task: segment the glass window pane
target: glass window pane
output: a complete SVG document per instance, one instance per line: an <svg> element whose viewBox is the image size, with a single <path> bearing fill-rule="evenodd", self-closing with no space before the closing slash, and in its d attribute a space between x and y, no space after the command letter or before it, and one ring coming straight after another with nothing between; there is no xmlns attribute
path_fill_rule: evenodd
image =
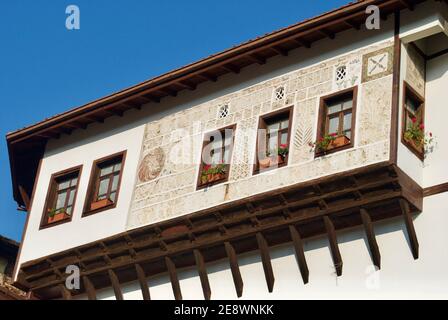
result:
<svg viewBox="0 0 448 320"><path fill-rule="evenodd" d="M280 123L276 122L278 123L274 123L267 126L268 132L274 132L279 130L279 127Z"/></svg>
<svg viewBox="0 0 448 320"><path fill-rule="evenodd" d="M107 178L100 181L100 182L98 194L99 197L107 194L110 178Z"/></svg>
<svg viewBox="0 0 448 320"><path fill-rule="evenodd" d="M343 110L351 109L353 106L353 102L351 99L346 101L343 104Z"/></svg>
<svg viewBox="0 0 448 320"><path fill-rule="evenodd" d="M119 163L118 163L114 165L114 172L117 172L121 170L121 165L122 165L120 161Z"/></svg>
<svg viewBox="0 0 448 320"><path fill-rule="evenodd" d="M351 139L351 130L346 130L348 131L344 131L344 135L349 139Z"/></svg>
<svg viewBox="0 0 448 320"><path fill-rule="evenodd" d="M67 207L66 212L68 215L71 215L73 207L72 206L68 206L70 207Z"/></svg>
<svg viewBox="0 0 448 320"><path fill-rule="evenodd" d="M61 181L58 185L58 190L62 190L68 188L70 185L70 180L63 180L65 181Z"/></svg>
<svg viewBox="0 0 448 320"><path fill-rule="evenodd" d="M339 133L339 117L334 117L329 119L329 125L328 134L337 133Z"/></svg>
<svg viewBox="0 0 448 320"><path fill-rule="evenodd" d="M106 167L105 167L101 169L100 173L100 177L102 177L109 174L113 172L113 165L111 165Z"/></svg>
<svg viewBox="0 0 448 320"><path fill-rule="evenodd" d="M281 129L285 129L288 128L289 124L289 119L287 120L285 120L281 122Z"/></svg>
<svg viewBox="0 0 448 320"><path fill-rule="evenodd" d="M344 117L343 130L345 131L351 129L352 119L352 113L347 113L349 114L345 114Z"/></svg>
<svg viewBox="0 0 448 320"><path fill-rule="evenodd" d="M279 147L277 146L278 142L277 136L273 137L272 136L269 140L269 151L271 154L271 156L274 152L274 155L277 149Z"/></svg>
<svg viewBox="0 0 448 320"><path fill-rule="evenodd" d="M329 105L328 108L328 114L333 114L333 113L341 111L341 107L342 107L340 103L336 103L338 104Z"/></svg>
<svg viewBox="0 0 448 320"><path fill-rule="evenodd" d="M112 192L117 191L119 179L119 175L117 173L113 178L112 186L111 190Z"/></svg>
<svg viewBox="0 0 448 320"><path fill-rule="evenodd" d="M71 190L70 193L68 202L68 206L72 206L74 201L75 191L76 190Z"/></svg>
<svg viewBox="0 0 448 320"><path fill-rule="evenodd" d="M109 199L113 202L117 201L116 200L116 192L112 192L114 193L111 193Z"/></svg>
<svg viewBox="0 0 448 320"><path fill-rule="evenodd" d="M78 178L77 177L73 179L72 178L70 185L71 186L73 187L77 185Z"/></svg>
<svg viewBox="0 0 448 320"><path fill-rule="evenodd" d="M60 209L65 207L66 197L67 196L67 192L64 191L64 192L58 194L57 196L56 207L55 209Z"/></svg>
<svg viewBox="0 0 448 320"><path fill-rule="evenodd" d="M281 139L281 142L279 143L283 144L287 144L288 136L288 134L286 133L282 133L280 141Z"/></svg>
<svg viewBox="0 0 448 320"><path fill-rule="evenodd" d="M231 152L230 148L226 148L224 154L224 163L226 164L230 164L230 150Z"/></svg>
<svg viewBox="0 0 448 320"><path fill-rule="evenodd" d="M215 151L212 156L212 164L217 164L221 163L222 159L222 150L219 149L215 150Z"/></svg>
<svg viewBox="0 0 448 320"><path fill-rule="evenodd" d="M407 97L406 100L406 106L408 110L414 114L415 114L419 106L418 102L413 99L412 99L409 97Z"/></svg>
<svg viewBox="0 0 448 320"><path fill-rule="evenodd" d="M224 145L226 146L230 146L232 143L233 139L232 135L228 135L227 137L226 135L224 142L225 140Z"/></svg>

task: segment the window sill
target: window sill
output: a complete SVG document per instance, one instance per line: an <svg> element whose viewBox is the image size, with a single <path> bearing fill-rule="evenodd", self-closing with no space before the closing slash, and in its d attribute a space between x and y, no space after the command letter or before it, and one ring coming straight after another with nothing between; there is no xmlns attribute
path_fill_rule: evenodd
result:
<svg viewBox="0 0 448 320"><path fill-rule="evenodd" d="M55 222L47 223L44 224L40 226L39 230L47 229L53 227L64 224L72 221L72 216L70 216L68 217L63 219Z"/></svg>
<svg viewBox="0 0 448 320"><path fill-rule="evenodd" d="M216 185L224 183L228 181L228 177L226 177L209 183L202 184L197 187L197 190L201 190L209 188Z"/></svg>
<svg viewBox="0 0 448 320"><path fill-rule="evenodd" d="M93 210L88 210L83 212L82 217L86 217L89 216L105 211L113 209L116 207L116 203L112 203L112 204L106 206Z"/></svg>
<svg viewBox="0 0 448 320"><path fill-rule="evenodd" d="M418 158L423 162L424 160L424 153L423 148L418 148L413 142L408 140L403 137L402 139L402 143Z"/></svg>
<svg viewBox="0 0 448 320"><path fill-rule="evenodd" d="M282 168L287 166L288 165L288 161L286 159L283 163L271 166L270 167L261 169L257 166L257 167L253 172L254 175L260 174Z"/></svg>
<svg viewBox="0 0 448 320"><path fill-rule="evenodd" d="M342 146L336 147L326 151L322 152L323 151L317 152L315 152L315 158L323 157L324 156L341 151L349 149L353 147L353 145L352 143L348 143L348 144Z"/></svg>

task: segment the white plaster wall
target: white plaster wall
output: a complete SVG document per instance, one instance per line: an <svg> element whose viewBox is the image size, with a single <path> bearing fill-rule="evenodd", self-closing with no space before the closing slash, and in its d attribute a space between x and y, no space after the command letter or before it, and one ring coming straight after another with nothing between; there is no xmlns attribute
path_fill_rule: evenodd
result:
<svg viewBox="0 0 448 320"><path fill-rule="evenodd" d="M423 183L423 187L428 187L448 182L448 172L447 168L448 152L447 128L448 110L448 53L438 58L429 61L427 64L426 101L425 118L427 130L433 132L436 142L436 147L433 153L429 154L426 160L423 172L424 176ZM448 36L444 39L448 44Z"/></svg>
<svg viewBox="0 0 448 320"><path fill-rule="evenodd" d="M445 269L448 262L448 251L446 247L448 236L446 229L448 222L448 193L425 198L424 203L424 211L413 219L420 247L420 256L418 260L413 259L407 239L404 222L399 218L375 224L375 232L382 259L382 267L380 271L374 272L365 236L362 228L338 233L338 241L343 261L343 275L336 279L326 237L305 241L305 253L310 273L309 284L303 284L292 246L286 245L270 249L275 281L273 293L268 292L259 253L252 253L238 257L244 287L242 299L420 299L448 299L448 276ZM228 260L220 262L206 265L212 292L212 299L237 300ZM203 293L196 269L180 270L179 276L182 295L185 300L203 300ZM155 300L174 299L170 282L167 276L149 279L151 298ZM137 282L123 285L124 299L137 300L143 299ZM101 290L97 298L115 300L114 293L111 289Z"/></svg>

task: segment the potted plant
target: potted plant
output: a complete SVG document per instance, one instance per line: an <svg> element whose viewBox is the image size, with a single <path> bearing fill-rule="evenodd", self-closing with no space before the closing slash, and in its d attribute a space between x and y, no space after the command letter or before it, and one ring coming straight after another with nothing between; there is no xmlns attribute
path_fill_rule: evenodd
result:
<svg viewBox="0 0 448 320"><path fill-rule="evenodd" d="M226 170L226 165L222 163L220 164L218 164L214 169L213 177L214 181L218 181L223 179L225 178Z"/></svg>
<svg viewBox="0 0 448 320"><path fill-rule="evenodd" d="M48 218L47 222L50 224L53 223L66 219L70 218L70 216L66 213L65 209L61 208L63 209L49 209L48 212Z"/></svg>
<svg viewBox="0 0 448 320"><path fill-rule="evenodd" d="M350 143L350 139L348 139L345 135L341 135L336 137L335 138L330 144L329 149L332 149L344 146Z"/></svg>
<svg viewBox="0 0 448 320"><path fill-rule="evenodd" d="M336 132L331 134L327 134L319 139L315 142L314 143L310 143L310 147L312 147L312 151L314 149L318 152L326 153L327 151L331 149L331 147L332 143L336 140L337 136Z"/></svg>
<svg viewBox="0 0 448 320"><path fill-rule="evenodd" d="M213 167L212 165L204 165L201 174L201 185L203 185L217 181L221 180L225 177L227 168L226 165L221 163Z"/></svg>
<svg viewBox="0 0 448 320"><path fill-rule="evenodd" d="M283 164L285 161L287 154L288 156L289 150L289 149L287 145L285 144L281 144L278 149L277 152L278 156L277 157L277 163L279 164Z"/></svg>
<svg viewBox="0 0 448 320"><path fill-rule="evenodd" d="M412 124L409 125L404 134L404 139L413 147L418 151L425 154L425 157L429 153L433 151L433 147L434 139L432 132L426 133L424 132L425 127L423 123L418 123L417 118L411 118Z"/></svg>
<svg viewBox="0 0 448 320"><path fill-rule="evenodd" d="M94 202L91 203L90 208L91 211L97 210L111 205L113 204L113 201L108 198L106 198L104 199L98 200Z"/></svg>

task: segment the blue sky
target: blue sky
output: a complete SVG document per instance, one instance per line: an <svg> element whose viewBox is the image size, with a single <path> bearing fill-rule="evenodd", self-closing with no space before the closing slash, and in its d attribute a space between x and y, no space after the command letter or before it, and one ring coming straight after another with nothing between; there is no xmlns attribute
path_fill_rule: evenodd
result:
<svg viewBox="0 0 448 320"><path fill-rule="evenodd" d="M191 1L95 0L50 1L40 0L0 1L0 117L2 138L0 144L0 234L19 241L27 213L17 211L11 192L11 181L5 137L6 133L109 94L264 34L317 15L346 4L349 0L284 0L275 2L266 0L228 0L224 1L196 0ZM65 8L71 4L78 5L81 13L81 30L70 31L65 28Z"/></svg>

